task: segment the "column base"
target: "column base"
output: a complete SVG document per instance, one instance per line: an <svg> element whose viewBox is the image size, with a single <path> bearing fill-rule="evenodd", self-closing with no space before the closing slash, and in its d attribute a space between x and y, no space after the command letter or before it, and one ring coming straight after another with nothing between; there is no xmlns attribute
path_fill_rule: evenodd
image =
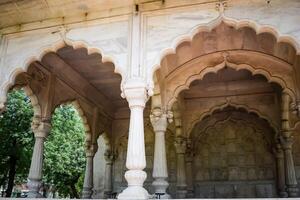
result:
<svg viewBox="0 0 300 200"><path fill-rule="evenodd" d="M28 179L27 186L29 191L28 193L28 197L31 198L41 198L43 197L42 194L39 193L39 191L41 187L42 184L40 180L36 180Z"/></svg>
<svg viewBox="0 0 300 200"><path fill-rule="evenodd" d="M43 195L38 192L33 191L29 191L27 195L27 198L44 198Z"/></svg>
<svg viewBox="0 0 300 200"><path fill-rule="evenodd" d="M164 193L166 194L160 196L160 199L172 199L171 195L167 194L169 193Z"/></svg>
<svg viewBox="0 0 300 200"><path fill-rule="evenodd" d="M83 188L82 195L82 199L91 199L93 193L92 188Z"/></svg>
<svg viewBox="0 0 300 200"><path fill-rule="evenodd" d="M288 186L287 189L288 197L298 197L298 191L299 193L297 186Z"/></svg>
<svg viewBox="0 0 300 200"><path fill-rule="evenodd" d="M97 188L99 189L94 189L93 191L92 198L95 199L103 199L105 196L105 192L103 192L103 189L101 189Z"/></svg>
<svg viewBox="0 0 300 200"><path fill-rule="evenodd" d="M137 199L144 200L149 199L149 195L146 189L145 189L141 186L129 186L119 194L117 198L120 199L133 200Z"/></svg>
<svg viewBox="0 0 300 200"><path fill-rule="evenodd" d="M284 191L280 192L279 193L279 197L282 198L287 198L288 197L288 193Z"/></svg>
<svg viewBox="0 0 300 200"><path fill-rule="evenodd" d="M181 199L182 199L186 198L187 192L187 190L177 190L176 193L176 198Z"/></svg>
<svg viewBox="0 0 300 200"><path fill-rule="evenodd" d="M146 179L147 175L146 172L145 172L141 170L127 170L125 174L125 179L126 179L128 183L128 187L119 194L117 198L120 199L130 199L132 200L137 199L141 199L141 200L145 199L149 199L149 195L146 189L144 187L143 189L143 184Z"/></svg>

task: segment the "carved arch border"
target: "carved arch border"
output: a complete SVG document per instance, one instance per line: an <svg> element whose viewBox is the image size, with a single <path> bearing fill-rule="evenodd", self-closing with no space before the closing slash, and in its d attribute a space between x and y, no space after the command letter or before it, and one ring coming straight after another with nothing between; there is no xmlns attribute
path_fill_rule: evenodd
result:
<svg viewBox="0 0 300 200"><path fill-rule="evenodd" d="M117 59L114 57L110 55L105 54L104 50L98 47L95 47L82 40L76 41L69 39L65 38L67 39L62 39L55 43L54 44L41 47L37 53L28 57L28 58L24 60L21 66L15 66L14 70L11 71L7 79L0 86L0 109L2 109L3 108L7 98L6 94L10 88L14 85L16 77L21 73L26 72L28 71L28 67L34 62L37 61L41 61L44 56L49 53L54 53L68 45L73 47L74 49L75 50L80 48L84 48L87 49L87 54L89 55L95 53L101 55L101 61L102 63L106 63L111 62L114 66L114 73L120 74L121 76L121 83L120 87L122 92L122 88L121 86L123 82L126 75L125 71L122 69Z"/></svg>
<svg viewBox="0 0 300 200"><path fill-rule="evenodd" d="M300 44L298 40L292 36L281 34L274 26L266 25L262 25L255 21L247 19L243 19L239 20L233 18L227 17L223 14L221 14L216 18L209 22L204 24L200 24L191 29L189 32L174 39L170 47L161 50L159 54L158 53L159 57L155 60L153 66L152 64L148 73L148 82L149 94L153 94L154 83L153 82L153 76L156 70L157 70L161 67L161 63L164 57L173 54L177 54L177 49L182 43L187 42L191 43L195 35L201 32L211 32L215 28L222 23L224 23L233 27L237 30L243 28L247 27L253 29L257 34L268 33L272 35L276 38L276 42L279 43L283 42L288 44L292 46L296 51L296 55L300 55Z"/></svg>
<svg viewBox="0 0 300 200"><path fill-rule="evenodd" d="M203 132L196 138L195 143L199 142L203 136L207 133L208 130L213 128L218 124L224 124L229 121L231 120L237 122L237 121L241 121L245 124L250 124L250 127L256 130L257 130L257 132L261 134L264 139L264 142L266 142L268 147L270 147L270 153L272 153L272 142L276 140L272 140L276 138L276 131L273 138L270 138L271 140L268 140L264 134L262 134L262 131L256 127L257 126L253 123L243 119L235 119L230 116L229 116L225 118L226 119L216 121L216 122L210 125L205 127Z"/></svg>
<svg viewBox="0 0 300 200"><path fill-rule="evenodd" d="M30 86L27 85L22 87L25 93L29 98L34 112L34 117L33 115L32 123L36 123L40 122L42 114L41 111L41 107L38 100L37 96L35 95L33 91L30 87Z"/></svg>
<svg viewBox="0 0 300 200"><path fill-rule="evenodd" d="M191 60L184 64L180 66L181 69L189 67L189 66L201 61L201 59L218 54L222 53L224 58L222 62L218 64L211 66L207 66L200 70L200 72L189 75L183 82L179 82L178 86L172 91L173 95L167 99L166 108L171 109L173 104L177 101L178 96L181 91L189 89L191 83L196 80L202 80L206 74L211 73L216 73L222 69L226 67L232 68L237 71L241 70L245 70L249 71L253 75L262 75L267 79L269 83L273 82L280 85L284 92L288 93L292 99L292 102L296 102L296 94L295 89L291 86L283 79L279 76L273 74L267 70L259 66L255 67L247 63L241 63L237 64L228 60L228 55L233 55L237 52L234 50L231 51L217 52L198 57L198 58ZM261 55L269 57L264 54ZM241 51L244 52L249 52L247 51ZM286 65L286 63L282 63ZM241 52L240 50L237 51Z"/></svg>
<svg viewBox="0 0 300 200"><path fill-rule="evenodd" d="M277 125L276 127L276 123L267 116L262 113L258 110L253 108L251 108L248 106L247 105L234 103L230 101L227 101L222 104L217 105L207 110L200 114L198 118L192 121L192 123L187 128L187 136L190 137L190 135L193 129L198 122L200 122L206 117L212 116L214 112L218 110L222 110L227 107L230 106L231 106L237 109L243 109L249 114L253 113L257 115L258 117L267 121L270 126L275 132L276 133L278 133L280 128Z"/></svg>

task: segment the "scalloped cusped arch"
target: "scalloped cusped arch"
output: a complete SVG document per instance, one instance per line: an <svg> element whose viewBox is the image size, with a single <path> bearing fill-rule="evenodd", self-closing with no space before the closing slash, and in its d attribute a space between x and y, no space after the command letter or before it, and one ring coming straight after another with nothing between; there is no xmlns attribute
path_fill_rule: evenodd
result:
<svg viewBox="0 0 300 200"><path fill-rule="evenodd" d="M267 115L259 110L255 108L253 108L247 105L242 104L238 104L233 102L228 101L228 102L218 105L215 106L204 111L194 120L192 122L187 128L187 133L189 136L192 132L192 131L196 125L205 119L210 117L216 113L224 110L230 107L235 109L236 110L240 110L249 115L254 115L261 119L261 120L266 121L269 125L276 133L280 130L279 125L281 124L278 124Z"/></svg>
<svg viewBox="0 0 300 200"><path fill-rule="evenodd" d="M300 59L294 44L293 46L289 40L279 39L275 32L264 32L258 31L250 26L234 26L234 24L223 21L211 29L204 29L198 28L190 40L182 40L176 47L176 51L165 55L161 60L160 67L156 72L156 77L160 77L158 81L161 87L161 91L164 95L163 104L169 108L171 107L180 91L188 88L190 82L196 79L201 79L206 73L215 72L219 69L229 65L237 70L242 69L247 69L253 74L260 74L266 77L269 82L274 82L278 84L289 93L293 100L299 99L299 94L296 82L300 65Z"/></svg>
<svg viewBox="0 0 300 200"><path fill-rule="evenodd" d="M208 113L198 121L195 123L188 137L195 138L192 140L196 143L202 135L206 133L209 128L214 128L216 124L231 119L238 121L241 120L248 124L252 124L252 126L261 129L262 132L270 132L266 130L271 130L272 135L268 135L268 142L270 146L274 143L276 137L278 132L278 129L272 125L269 121L264 118L262 118L260 113L249 111L248 108L240 107L233 105L228 105L221 107L215 107L212 112Z"/></svg>
<svg viewBox="0 0 300 200"><path fill-rule="evenodd" d="M67 39L65 40L60 40L53 44L39 48L34 55L31 55L24 60L20 60L21 66L8 66L10 70L6 73L8 73L0 83L0 109L4 108L4 104L6 101L6 95L8 91L15 83L16 78L21 74L28 71L28 68L35 62L41 62L43 58L49 54L58 52L66 47L71 47L75 51L79 49L85 49L87 55L98 55L100 59L100 64L104 65L107 64L113 66L114 70L113 71L121 76L121 81L126 75L124 69L120 65L117 59L110 55L103 54L104 51L98 47L92 46L83 41L75 41Z"/></svg>

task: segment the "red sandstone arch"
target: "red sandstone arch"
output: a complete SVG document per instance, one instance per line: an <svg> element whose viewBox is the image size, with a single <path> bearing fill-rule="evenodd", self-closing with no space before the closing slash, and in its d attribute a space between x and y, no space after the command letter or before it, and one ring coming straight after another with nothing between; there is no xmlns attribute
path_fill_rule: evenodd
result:
<svg viewBox="0 0 300 200"><path fill-rule="evenodd" d="M247 124L252 124L250 125L256 128L257 124L250 120L241 118L236 118L231 115L226 116L221 119L215 119L215 121L214 121L210 118L212 117L219 114L217 112L223 113L221 112L225 110L225 109L231 107L235 109L234 111L237 112L241 112L245 114L246 115L253 115L252 119L253 117L262 122L265 127L273 131L274 135L271 135L268 141L268 142L271 147L277 137L279 132L279 128L270 123L267 119L264 118L258 113L247 110L247 108L235 106L236 105L226 105L228 106L220 107L215 107L212 112L206 114L203 118L198 120L193 126L190 132L189 133L188 137L197 137L192 141L196 142L199 140L201 136L207 132L207 130L211 129L211 128L215 127L215 125L219 123L223 123L229 120L240 121L242 121ZM196 126L198 124L202 124L200 131L202 134L198 135L194 135L192 131ZM205 122L204 119L208 119Z"/></svg>
<svg viewBox="0 0 300 200"><path fill-rule="evenodd" d="M300 67L300 60L299 51L294 40L279 36L276 31L269 28L261 28L257 29L253 28L251 24L223 21L221 21L210 26L202 26L194 30L192 36L182 39L177 43L175 51L170 51L164 55L160 62L160 66L157 66L156 77L158 77L162 95L162 101L164 106L170 109L175 101L177 96L183 89L187 89L190 83L196 79L200 79L206 74L210 72L215 72L228 65L236 70L243 69L247 69L253 74L260 74L266 77L269 82L274 82L280 85L290 95L294 102L300 98L298 84L300 77L299 69Z"/></svg>
<svg viewBox="0 0 300 200"><path fill-rule="evenodd" d="M221 111L228 107L232 107L238 110L238 109L242 109L243 110L247 113L250 114L254 114L258 116L260 118L268 122L268 123L276 133L280 130L280 124L278 124L271 119L270 118L270 117L266 115L259 110L254 108L252 108L247 105L234 103L235 102L226 101L228 102L222 103L224 104L217 105L211 108L209 108L200 114L197 119L195 119L192 123L188 125L187 130L187 132L188 138L196 124L202 121L204 118L212 116L216 111Z"/></svg>

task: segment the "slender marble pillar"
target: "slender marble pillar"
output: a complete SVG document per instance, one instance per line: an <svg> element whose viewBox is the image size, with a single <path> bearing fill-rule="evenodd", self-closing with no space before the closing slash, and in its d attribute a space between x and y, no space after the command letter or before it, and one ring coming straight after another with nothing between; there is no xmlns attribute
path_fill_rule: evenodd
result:
<svg viewBox="0 0 300 200"><path fill-rule="evenodd" d="M288 195L286 191L285 178L285 174L284 159L284 155L281 144L279 143L277 143L275 152L277 164L277 183L278 193L280 197L284 198L288 197Z"/></svg>
<svg viewBox="0 0 300 200"><path fill-rule="evenodd" d="M187 143L187 150L185 159L186 163L186 168L187 186L187 197L189 198L193 198L194 196L193 178L193 168L192 170L193 156L192 145L190 140L188 140Z"/></svg>
<svg viewBox="0 0 300 200"><path fill-rule="evenodd" d="M125 178L128 183L128 187L124 190L118 195L118 199L148 199L149 195L147 191L143 188L143 184L146 179L147 175L143 170L146 166L145 148L144 135L144 119L143 112L147 98L146 88L143 82L139 80L132 80L124 85L124 94L129 104L130 110L130 119L129 132L127 154L126 166L128 169L125 174Z"/></svg>
<svg viewBox="0 0 300 200"><path fill-rule="evenodd" d="M153 110L153 111L150 117L151 121L155 134L154 160L153 169L153 176L154 180L152 184L156 193L165 194L159 197L162 199L167 199L171 198L169 194L168 195L166 191L169 185L169 184L166 179L168 178L167 164L166 155L165 138L165 134L167 127L168 122L167 121L167 115L162 113L163 112L159 109L157 110Z"/></svg>
<svg viewBox="0 0 300 200"><path fill-rule="evenodd" d="M178 136L175 140L175 148L177 156L177 185L176 198L186 198L187 190L186 175L185 160L186 146L186 142L185 138ZM181 130L181 126L176 128L180 128Z"/></svg>
<svg viewBox="0 0 300 200"><path fill-rule="evenodd" d="M95 145L91 145L90 147L89 145L86 151L86 165L84 181L82 193L82 199L91 199L93 191L92 192L93 184L93 163L95 152L98 150L95 150Z"/></svg>
<svg viewBox="0 0 300 200"><path fill-rule="evenodd" d="M45 139L48 135L51 127L50 123L44 122L40 122L37 127L33 128L32 127L34 134L35 138L35 142L32 157L30 169L29 173L28 178L27 186L29 191L28 196L30 198L38 198L43 196L39 193L40 188L42 184L42 177L43 163L43 159L44 143Z"/></svg>
<svg viewBox="0 0 300 200"><path fill-rule="evenodd" d="M112 168L114 157L113 153L109 150L107 151L106 151L104 155L105 157L106 162L105 171L104 193L106 198L109 198L112 192Z"/></svg>

